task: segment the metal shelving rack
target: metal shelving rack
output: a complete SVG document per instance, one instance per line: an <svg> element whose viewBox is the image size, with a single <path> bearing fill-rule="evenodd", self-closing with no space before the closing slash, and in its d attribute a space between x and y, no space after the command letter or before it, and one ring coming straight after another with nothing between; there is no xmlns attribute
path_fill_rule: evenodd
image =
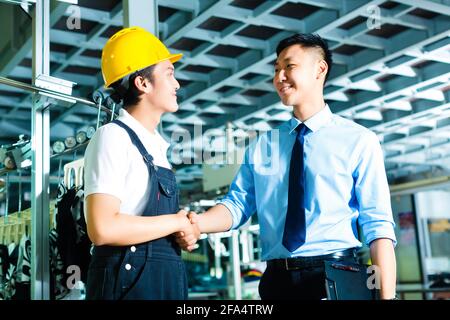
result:
<svg viewBox="0 0 450 320"><path fill-rule="evenodd" d="M0 83L18 88L33 93L32 112L32 167L31 171L32 195L32 231L31 248L32 252L31 279L31 298L35 300L50 300L49 240L48 228L49 222L50 147L50 118L49 109L55 101L71 102L71 106L80 103L97 108L96 104L91 101L77 97L71 96L71 84L67 81L50 77L49 72L50 68L50 0L28 1L34 4L33 19L33 34L32 85L26 84L6 78L0 77ZM102 106L103 111L108 110ZM61 90L64 86L67 90Z"/></svg>
<svg viewBox="0 0 450 320"><path fill-rule="evenodd" d="M32 195L32 233L31 298L35 300L50 300L49 237L48 231L49 219L50 152L50 115L49 108L57 101L63 101L70 104L70 109L77 103L81 103L90 107L99 108L99 112L104 111L111 113L109 109L101 105L85 99L72 96L72 82L61 79L50 77L50 0L26 0L18 2L14 1L0 0L4 2L16 4L34 4L32 19L33 28L32 37L33 42L32 51L32 85L26 84L0 76L0 83L33 93L31 140L32 138L32 167L31 171ZM123 8L124 26L139 25L157 34L157 26L158 16L157 3L144 0L124 0Z"/></svg>

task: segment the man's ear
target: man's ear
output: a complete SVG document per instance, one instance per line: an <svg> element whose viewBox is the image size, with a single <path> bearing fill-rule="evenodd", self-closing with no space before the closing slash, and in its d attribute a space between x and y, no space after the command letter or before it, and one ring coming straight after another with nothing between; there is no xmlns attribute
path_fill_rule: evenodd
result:
<svg viewBox="0 0 450 320"><path fill-rule="evenodd" d="M147 79L141 76L137 76L136 78L135 76L134 83L135 87L141 92L144 93L148 93L152 90L152 86L150 81Z"/></svg>
<svg viewBox="0 0 450 320"><path fill-rule="evenodd" d="M316 79L318 79L322 77L325 79L326 75L328 71L328 65L326 61L324 60L320 60L318 63L318 67L317 72Z"/></svg>

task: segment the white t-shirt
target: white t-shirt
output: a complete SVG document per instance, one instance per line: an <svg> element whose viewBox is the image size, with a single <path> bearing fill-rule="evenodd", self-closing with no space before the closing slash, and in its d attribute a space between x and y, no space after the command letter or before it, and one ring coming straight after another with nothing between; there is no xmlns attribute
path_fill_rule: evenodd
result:
<svg viewBox="0 0 450 320"><path fill-rule="evenodd" d="M113 195L121 201L120 212L124 214L139 215L143 213L149 194L149 176L147 166L137 148L131 141L127 131L116 124L109 123L99 128L90 141L85 152L85 166L84 170L85 188L85 197L91 194L98 193ZM121 108L118 119L131 128L137 135L148 152L154 159L155 165L167 168L171 168L167 158L167 150L169 145L156 130L154 134L151 133L125 110Z"/></svg>

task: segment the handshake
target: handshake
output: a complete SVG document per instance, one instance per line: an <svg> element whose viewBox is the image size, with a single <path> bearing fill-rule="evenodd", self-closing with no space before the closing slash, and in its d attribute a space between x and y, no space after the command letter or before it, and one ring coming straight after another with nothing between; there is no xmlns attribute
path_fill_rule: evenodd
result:
<svg viewBox="0 0 450 320"><path fill-rule="evenodd" d="M190 252L195 249L195 245L200 237L201 233L198 224L199 219L197 214L192 211L188 213L186 210L180 210L177 214L178 230L175 234L175 240L182 249Z"/></svg>

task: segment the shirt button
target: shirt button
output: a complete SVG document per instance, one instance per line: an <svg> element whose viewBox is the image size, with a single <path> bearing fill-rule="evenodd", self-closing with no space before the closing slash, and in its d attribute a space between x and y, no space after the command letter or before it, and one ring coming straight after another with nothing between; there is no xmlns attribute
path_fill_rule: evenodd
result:
<svg viewBox="0 0 450 320"><path fill-rule="evenodd" d="M135 246L131 246L130 248L131 252L135 252L136 251L136 247Z"/></svg>
<svg viewBox="0 0 450 320"><path fill-rule="evenodd" d="M126 270L130 270L131 269L131 265L130 264L126 264L125 267Z"/></svg>

